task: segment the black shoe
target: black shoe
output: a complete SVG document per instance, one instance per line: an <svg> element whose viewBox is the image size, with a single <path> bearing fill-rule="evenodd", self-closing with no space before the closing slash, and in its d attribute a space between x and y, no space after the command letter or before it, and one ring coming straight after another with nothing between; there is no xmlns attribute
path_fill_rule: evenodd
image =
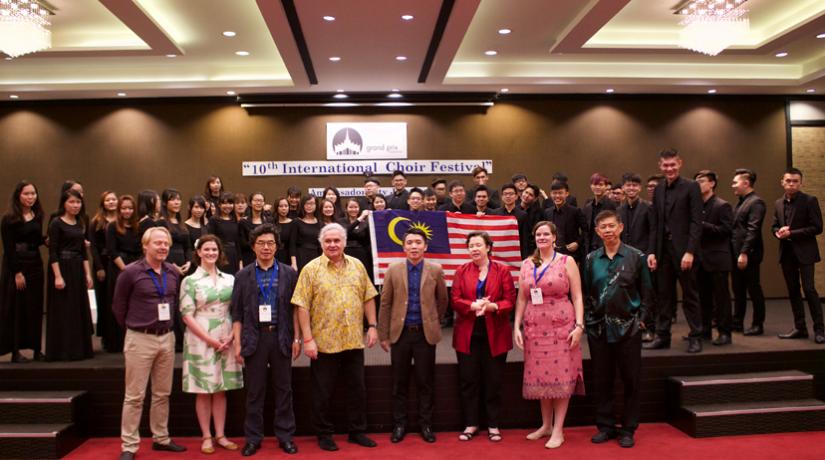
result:
<svg viewBox="0 0 825 460"><path fill-rule="evenodd" d="M296 454L298 451L297 445L291 440L283 442L279 442L279 446L285 453L290 454Z"/></svg>
<svg viewBox="0 0 825 460"><path fill-rule="evenodd" d="M11 357L11 362L14 363L29 363L31 360L27 358L19 353L13 353Z"/></svg>
<svg viewBox="0 0 825 460"><path fill-rule="evenodd" d="M643 349L650 349L654 350L659 349L669 349L671 345L670 339L663 339L657 336L652 342L647 343L643 344Z"/></svg>
<svg viewBox="0 0 825 460"><path fill-rule="evenodd" d="M722 333L718 335L716 339L712 341L713 346L718 346L731 345L732 343L731 335Z"/></svg>
<svg viewBox="0 0 825 460"><path fill-rule="evenodd" d="M348 436L348 442L356 444L360 446L365 447L372 448L377 446L377 443L362 433L353 433Z"/></svg>
<svg viewBox="0 0 825 460"><path fill-rule="evenodd" d="M135 453L126 451L124 451L119 455L119 460L133 460L135 457Z"/></svg>
<svg viewBox="0 0 825 460"><path fill-rule="evenodd" d="M433 443L437 441L435 435L430 426L423 426L421 430L421 436L423 440L429 443Z"/></svg>
<svg viewBox="0 0 825 460"><path fill-rule="evenodd" d="M609 441L607 440L615 439L619 434L615 431L600 431L591 437L591 442L595 444L599 444Z"/></svg>
<svg viewBox="0 0 825 460"><path fill-rule="evenodd" d="M392 431L390 439L392 443L397 443L403 440L406 434L405 426L401 425L395 425Z"/></svg>
<svg viewBox="0 0 825 460"><path fill-rule="evenodd" d="M805 339L809 337L807 330L800 330L795 328L787 333L777 335L781 339Z"/></svg>
<svg viewBox="0 0 825 460"><path fill-rule="evenodd" d="M815 340L814 338L815 343L820 344L825 344L825 334L821 333L816 333L815 336Z"/></svg>
<svg viewBox="0 0 825 460"><path fill-rule="evenodd" d="M744 325L742 324L735 324L731 326L731 332L743 332L744 330Z"/></svg>
<svg viewBox="0 0 825 460"><path fill-rule="evenodd" d="M635 442L632 434L622 434L619 438L618 443L621 447L626 448L632 448L635 444Z"/></svg>
<svg viewBox="0 0 825 460"><path fill-rule="evenodd" d="M168 444L162 444L155 442L152 443L152 450L159 451L178 452L183 452L187 450L187 448L183 446L175 444L171 439Z"/></svg>
<svg viewBox="0 0 825 460"><path fill-rule="evenodd" d="M652 331L645 331L642 333L642 337L641 339L643 343L653 342L655 335Z"/></svg>
<svg viewBox="0 0 825 460"><path fill-rule="evenodd" d="M690 339L689 340L689 344L687 349L687 353L698 353L702 351L702 342L700 338L692 338Z"/></svg>
<svg viewBox="0 0 825 460"><path fill-rule="evenodd" d="M321 449L327 451L335 451L339 450L337 445L331 436L318 436L318 444Z"/></svg>
<svg viewBox="0 0 825 460"><path fill-rule="evenodd" d="M243 446L243 448L241 454L246 457L254 455L260 447L260 446L261 445L248 442Z"/></svg>
<svg viewBox="0 0 825 460"><path fill-rule="evenodd" d="M753 325L753 326L744 331L743 334L745 336L759 336L764 334L764 331L763 326L759 325Z"/></svg>

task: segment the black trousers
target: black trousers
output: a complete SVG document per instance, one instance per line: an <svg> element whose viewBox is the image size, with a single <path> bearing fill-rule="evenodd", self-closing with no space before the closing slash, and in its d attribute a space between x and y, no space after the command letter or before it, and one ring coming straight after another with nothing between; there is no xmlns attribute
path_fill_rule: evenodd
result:
<svg viewBox="0 0 825 460"><path fill-rule="evenodd" d="M700 303L701 303L701 314L704 334L710 336L712 329L712 320L715 319L718 330L720 334L726 334L730 335L732 323L731 300L729 286L729 272L725 271L719 271L709 272L700 266L698 274Z"/></svg>
<svg viewBox="0 0 825 460"><path fill-rule="evenodd" d="M749 294L753 307L752 326L763 326L765 319L765 299L760 280L760 262L753 262L749 259L747 266L743 271L735 267L732 273L732 283L734 298L735 298L734 305L733 324L739 326L743 325L747 308L747 298Z"/></svg>
<svg viewBox="0 0 825 460"><path fill-rule="evenodd" d="M274 390L275 404L275 414L273 422L274 432L279 441L284 442L291 440L296 428L293 406L292 389L292 378L291 356L284 356L279 348L277 331L269 332L262 329L256 351L251 355L245 358L245 367L244 372L247 395L246 402L246 414L244 428L245 437L247 442L260 445L264 437L264 422L263 413L267 387L268 377Z"/></svg>
<svg viewBox="0 0 825 460"><path fill-rule="evenodd" d="M804 293L812 318L815 333L825 333L822 308L818 294L815 287L814 272L814 264L800 264L792 254L780 261L787 288L794 318L795 329L807 331L804 308L800 288ZM802 282L800 287L800 277Z"/></svg>
<svg viewBox="0 0 825 460"><path fill-rule="evenodd" d="M693 338L699 338L702 334L702 323L697 280L698 263L694 263L693 267L686 272L680 269L681 260L676 253L670 241L665 241L662 257L658 260L657 273L659 310L657 314L656 327L656 334L663 339L670 339L672 322L675 315L675 310L671 310L671 305L675 305L676 291L676 285L677 279L681 286L683 295L683 311L690 329L689 336Z"/></svg>
<svg viewBox="0 0 825 460"><path fill-rule="evenodd" d="M392 344L391 351L393 412L393 420L396 425L405 426L407 421L407 405L410 373L412 369L415 378L418 397L418 412L420 427L432 426L432 417L434 401L434 375L436 346L428 344L422 328L405 328L396 343Z"/></svg>
<svg viewBox="0 0 825 460"><path fill-rule="evenodd" d="M632 336L623 338L617 343L608 343L605 336L594 338L588 336L588 341L593 369L594 387L593 396L596 407L596 423L599 431L611 432L616 430L616 419L614 409L614 403L616 391L615 384L615 374L617 368L624 387L624 411L621 418L622 424L620 432L633 435L639 424L640 410L641 337L641 331Z"/></svg>
<svg viewBox="0 0 825 460"><path fill-rule="evenodd" d="M484 395L484 404L488 428L495 428L499 427L499 417L501 402L501 390L507 352L495 357L491 355L487 337L472 337L470 354L457 352L461 409L465 426L478 426L480 409L481 395Z"/></svg>
<svg viewBox="0 0 825 460"><path fill-rule="evenodd" d="M334 434L334 425L329 416L330 402L336 387L340 386L346 389L347 399L346 411L348 418L348 430L350 434L362 433L366 431L366 393L364 375L364 349L355 349L334 353L318 353L317 359L311 361L310 369L312 396L312 419L318 436L328 436ZM338 382L339 375L342 381Z"/></svg>

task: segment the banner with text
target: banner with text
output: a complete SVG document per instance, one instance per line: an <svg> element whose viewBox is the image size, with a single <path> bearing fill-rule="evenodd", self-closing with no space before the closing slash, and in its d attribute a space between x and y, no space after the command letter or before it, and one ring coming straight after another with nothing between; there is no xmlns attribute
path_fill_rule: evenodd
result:
<svg viewBox="0 0 825 460"><path fill-rule="evenodd" d="M468 174L477 166L484 166L491 175L493 171L493 160L470 159L463 160L357 160L330 162L326 161L246 161L242 162L242 176L295 176L299 175L312 176L355 175L388 175L396 170L400 170L409 175L435 175Z"/></svg>
<svg viewBox="0 0 825 460"><path fill-rule="evenodd" d="M403 122L374 122L372 123L327 123L327 160L376 159L407 159L407 124Z"/></svg>

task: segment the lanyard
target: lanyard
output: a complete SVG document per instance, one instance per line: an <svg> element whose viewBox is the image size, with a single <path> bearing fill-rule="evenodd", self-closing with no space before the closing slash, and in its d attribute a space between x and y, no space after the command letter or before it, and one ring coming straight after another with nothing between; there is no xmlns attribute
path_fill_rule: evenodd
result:
<svg viewBox="0 0 825 460"><path fill-rule="evenodd" d="M534 266L533 272L534 276L534 287L537 287L539 282L545 274L548 269L554 260L556 256L557 252L554 251L554 254L550 262L545 267L537 277L537 267Z"/></svg>
<svg viewBox="0 0 825 460"><path fill-rule="evenodd" d="M263 281L260 276L261 269L256 265L256 278L260 293L263 299L265 304L272 305L273 289L274 291L276 277L278 272L277 261L273 266L270 274L270 278L268 286L270 288L266 290L266 285L264 285Z"/></svg>
<svg viewBox="0 0 825 460"><path fill-rule="evenodd" d="M162 285L158 282L157 278L153 269L149 269L149 274L152 280L158 294L160 298L161 302L163 302L165 298L167 283L167 273L161 267L162 279Z"/></svg>

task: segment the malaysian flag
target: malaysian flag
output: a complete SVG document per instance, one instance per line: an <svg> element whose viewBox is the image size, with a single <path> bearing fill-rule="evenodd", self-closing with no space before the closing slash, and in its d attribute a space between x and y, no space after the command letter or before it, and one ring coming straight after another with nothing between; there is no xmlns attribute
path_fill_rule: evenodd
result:
<svg viewBox="0 0 825 460"><path fill-rule="evenodd" d="M515 283L517 283L521 264L518 225L516 218L511 216L483 216L437 211L418 211L389 210L372 212L370 223L374 277L376 284L383 284L384 274L391 263L405 260L403 249L403 235L409 227L421 228L428 236L428 248L426 258L441 265L445 271L447 286L451 285L453 276L457 268L470 261L466 243L467 234L473 231L486 231L493 240L493 260L509 265Z"/></svg>

